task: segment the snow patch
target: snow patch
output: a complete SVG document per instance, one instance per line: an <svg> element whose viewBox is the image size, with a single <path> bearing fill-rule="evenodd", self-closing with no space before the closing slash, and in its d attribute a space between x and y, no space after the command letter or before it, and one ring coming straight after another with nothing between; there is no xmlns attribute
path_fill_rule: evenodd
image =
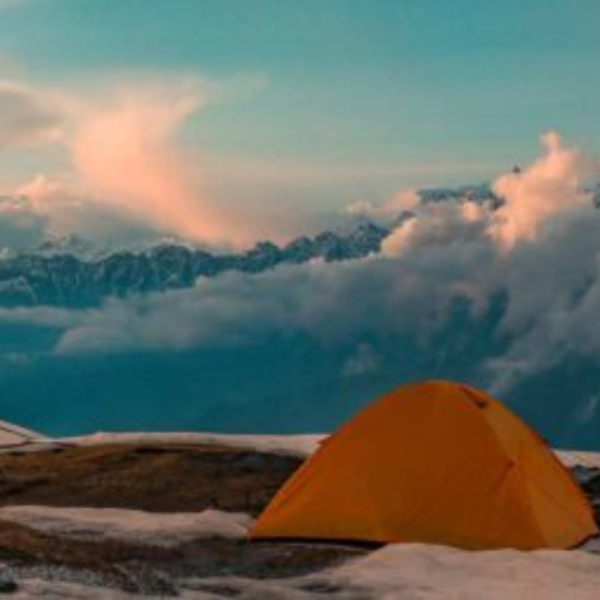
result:
<svg viewBox="0 0 600 600"><path fill-rule="evenodd" d="M66 438L57 441L61 443L84 447L92 446L128 444L163 444L186 445L216 445L242 449L248 449L266 453L273 453L305 457L313 453L327 435L321 434L279 435L221 434L202 432L99 432L90 435Z"/></svg>
<svg viewBox="0 0 600 600"><path fill-rule="evenodd" d="M566 450L557 450L555 452L560 461L568 468L583 467L589 469L600 469L600 452L589 452Z"/></svg>
<svg viewBox="0 0 600 600"><path fill-rule="evenodd" d="M214 538L243 539L255 521L251 517L243 513L233 513L216 510L208 510L198 513L153 513L129 509L32 506L8 506L0 508L0 519L19 523L43 532L80 540L99 541L110 539L136 544L171 547L196 539Z"/></svg>
<svg viewBox="0 0 600 600"><path fill-rule="evenodd" d="M164 444L187 445L216 445L244 449L250 449L259 452L283 454L301 457L309 457L330 434L302 434L280 435L248 434L223 434L204 432L99 432L89 435L59 439L57 443L71 444L78 446L94 446L120 444ZM564 465L569 468L577 466L588 468L600 468L600 452L589 452L573 450L554 450L555 454Z"/></svg>
<svg viewBox="0 0 600 600"><path fill-rule="evenodd" d="M369 556L347 564L329 573L328 581L338 585L365 589L375 598L396 598L401 592L406 598L439 599L459 598L465 600L520 598L552 600L572 599L585 600L597 598L600 587L600 558L576 551L549 551L523 552L512 550L473 552L431 545L412 544L389 546Z"/></svg>
<svg viewBox="0 0 600 600"><path fill-rule="evenodd" d="M399 544L388 546L368 555L320 572L300 577L268 580L231 577L190 578L173 582L183 600L211 599L236 596L242 600L258 598L284 600L395 600L399 598L406 600L502 600L509 598L525 598L529 600L597 600L600 587L600 557L577 551L561 551L545 550L526 552L513 550L467 551L446 547L421 544ZM94 600L100 598L128 599L142 597L91 585L19 577L19 591L14 598L77 598Z"/></svg>
<svg viewBox="0 0 600 600"><path fill-rule="evenodd" d="M215 578L190 580L182 584L190 590L217 589L219 584L237 592L239 598L276 598L280 600L328 599L361 600L460 600L505 600L509 598L524 598L531 600L597 600L600 587L600 558L575 551L547 551L523 552L512 550L472 552L437 546L417 544L387 546L371 554L318 574L284 580L261 581L238 578ZM193 598L193 594L182 596Z"/></svg>
<svg viewBox="0 0 600 600"><path fill-rule="evenodd" d="M572 599L585 600L597 598L600 584L600 559L582 552L541 550L534 552L520 552L516 550L501 550L481 552L471 552L438 546L412 544L389 546L369 556L345 565L329 574L329 580L339 585L356 587L366 589L377 598L393 598L406 591L406 598L440 599L459 598L466 600L520 598L552 600Z"/></svg>
<svg viewBox="0 0 600 600"><path fill-rule="evenodd" d="M136 598L141 598L141 596L133 595L103 587L89 586L77 583L54 581L49 581L41 579L26 579L18 581L18 591L8 596L10 598L16 600L30 600L33 598L42 598L48 600L130 600Z"/></svg>

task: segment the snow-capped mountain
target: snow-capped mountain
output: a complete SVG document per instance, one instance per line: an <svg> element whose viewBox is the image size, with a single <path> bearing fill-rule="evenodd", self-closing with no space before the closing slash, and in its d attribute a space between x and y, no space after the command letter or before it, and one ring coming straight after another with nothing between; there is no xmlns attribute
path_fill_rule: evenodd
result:
<svg viewBox="0 0 600 600"><path fill-rule="evenodd" d="M59 256L68 254L77 257L81 259L92 260L99 258L106 253L105 249L96 246L88 242L77 235L73 234L66 236L48 239L31 252L41 256L50 257Z"/></svg>
<svg viewBox="0 0 600 600"><path fill-rule="evenodd" d="M282 247L268 241L262 242L244 253L216 254L175 241L165 241L139 248L110 250L94 248L79 238L73 237L50 241L31 251L6 251L0 255L0 305L9 306L43 304L77 306L95 305L108 295L121 297L136 293L165 290L192 286L199 277L213 277L225 271L259 273L284 263L300 264L318 258L328 261L339 261L359 258L380 250L381 243L389 231L383 227L368 222L346 234L327 231L312 237L300 237Z"/></svg>
<svg viewBox="0 0 600 600"><path fill-rule="evenodd" d="M357 259L380 251L382 242L391 230L412 213L404 211L397 215L391 215L388 221L375 223L367 217L348 223L338 231L326 231L314 236L300 236L282 247L270 241L261 241L248 251L235 253L222 253L209 251L174 238L115 247L97 247L74 235L47 241L33 249L0 248L0 306L29 306L39 304L74 306L94 306L109 296L124 297L132 294L190 287L201 277L212 277L227 271L260 273L282 264L301 264L318 258L330 262ZM487 184L447 188L422 189L418 193L422 204L472 201L487 205L493 211L504 203ZM600 184L590 190L594 195L596 204L600 205Z"/></svg>
<svg viewBox="0 0 600 600"><path fill-rule="evenodd" d="M495 209L499 207L503 202L502 198L495 194L488 184L482 184L478 185L470 185L453 188L435 188L423 189L418 192L419 197L424 204L429 204L443 202L475 202L488 205Z"/></svg>

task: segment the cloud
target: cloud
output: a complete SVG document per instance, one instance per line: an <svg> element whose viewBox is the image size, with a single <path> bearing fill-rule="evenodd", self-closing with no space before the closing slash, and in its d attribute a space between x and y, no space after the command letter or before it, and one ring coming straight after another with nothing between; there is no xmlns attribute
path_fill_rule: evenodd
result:
<svg viewBox="0 0 600 600"><path fill-rule="evenodd" d="M63 181L59 179L51 179L43 175L37 175L30 181L16 188L12 194L0 198L0 238L2 245L9 247L32 247L49 238L60 238L76 233L85 239L109 241L119 241L148 235L148 228L143 226L134 216L124 213L119 207L84 197L76 192L72 181Z"/></svg>
<svg viewBox="0 0 600 600"><path fill-rule="evenodd" d="M399 256L412 249L426 247L433 248L442 245L449 248L450 253L452 245L457 245L461 247L474 241L487 245L485 239L487 224L491 214L490 209L470 201L460 203L451 202L424 204L417 208L412 215L400 223L382 243L382 254L389 256Z"/></svg>
<svg viewBox="0 0 600 600"><path fill-rule="evenodd" d="M178 138L184 123L202 107L205 101L202 87L193 82L183 82L180 86L167 89L149 85L119 90L105 102L95 102L78 112L68 146L82 186L90 197L103 199L106 203L157 230L167 231L189 240L208 243L241 242L244 228L224 219L214 203L208 199L200 180L200 158L183 147Z"/></svg>
<svg viewBox="0 0 600 600"><path fill-rule="evenodd" d="M501 176L494 182L493 191L504 200L504 205L496 212L490 231L495 240L505 249L509 249L521 241L535 241L546 223L564 213L591 208L591 195L584 192L584 184L593 175L598 173L598 164L588 158L576 148L564 148L557 133L549 132L542 136L544 155L522 171L518 170Z"/></svg>
<svg viewBox="0 0 600 600"><path fill-rule="evenodd" d="M307 335L323 343L361 348L365 339L410 339L426 352L440 352L431 343L441 335L457 338L467 334L476 338L483 323L495 322L491 347L472 365L487 372L496 390L506 390L523 378L547 368L573 353L600 358L600 338L591 324L600 310L600 213L582 211L580 203L572 201L558 212L546 213L546 221L537 220L535 239L525 235L512 237L509 250L496 236L499 219L493 210L468 201L431 204L419 208L388 237L380 255L343 263L316 262L298 266L285 266L257 275L234 273L199 281L195 288L111 301L100 309L81 313L67 326L54 351L62 355L77 354L189 349L206 346L253 344L272 335L284 336ZM368 352L361 351L347 359L347 373L352 373L365 362L375 367L380 357L371 361ZM572 195L580 193L559 178L557 185ZM457 306L468 306L467 313L456 322ZM563 177L571 181L571 169L563 169ZM493 318L500 298L502 311Z"/></svg>
<svg viewBox="0 0 600 600"><path fill-rule="evenodd" d="M364 200L359 201L352 203L346 207L343 212L350 216L364 217L376 220L389 220L411 211L417 208L420 202L420 198L416 190L405 190L397 193L386 201L379 204Z"/></svg>
<svg viewBox="0 0 600 600"><path fill-rule="evenodd" d="M0 323L37 325L59 329L63 329L77 325L83 313L77 311L66 309L43 306L31 308L27 307L5 308L0 308Z"/></svg>
<svg viewBox="0 0 600 600"><path fill-rule="evenodd" d="M291 336L302 333L329 345L359 341L365 336L409 335L423 342L443 328L457 299L463 299L473 303L473 318L484 312L486 293L493 285L494 250L483 234L453 238L456 225L444 231L440 229L434 237L422 238L398 256L371 256L361 260L333 263L318 261L302 265L285 265L261 274L230 273L211 279L200 279L195 288L110 301L102 309L82 314L80 322L66 331L55 350L60 354L97 353L168 349L183 350L203 346L251 344L270 335Z"/></svg>
<svg viewBox="0 0 600 600"><path fill-rule="evenodd" d="M582 165L593 161L559 145L555 138L542 157L521 172L501 177L508 202L500 211L468 200L433 203L417 207L385 240L382 253L365 259L335 263L318 261L302 265L284 265L262 274L228 273L213 279L200 279L194 288L109 301L92 311L70 311L53 352L60 355L78 355L160 351L257 344L275 336L281 339L307 336L328 347L342 347L346 358L341 371L349 376L387 365L385 350L400 344L419 348L424 355L451 362L470 361L472 369L485 374L495 391L508 391L522 380L553 367L570 356L584 356L600 362L600 336L593 325L600 310L600 212L590 207ZM478 350L473 357L451 348L472 342ZM532 213L541 205L538 217Z"/></svg>
<svg viewBox="0 0 600 600"><path fill-rule="evenodd" d="M202 153L183 139L183 132L189 120L199 113L215 93L215 86L199 78L190 76L146 76L132 77L126 82L98 83L86 90L57 91L51 88L31 87L8 81L0 81L0 151L23 146L52 146L63 156L64 172L58 175L40 174L3 197L4 209L10 201L5 196L17 196L23 216L29 208L37 224L46 225L49 235L68 226L80 228L69 233L82 233L82 229L94 232L98 215L104 211L103 223L113 219L117 227L122 221L146 228L149 233L166 233L197 242L216 245L245 245L254 238L254 228L251 218L239 223L232 211L227 211L208 195L202 180Z"/></svg>
<svg viewBox="0 0 600 600"><path fill-rule="evenodd" d="M377 371L379 367L380 358L372 346L366 343L360 343L355 349L353 353L348 357L343 366L341 374L345 377L358 377L373 373Z"/></svg>
<svg viewBox="0 0 600 600"><path fill-rule="evenodd" d="M60 139L62 123L61 118L52 98L44 98L34 90L23 85L12 82L0 81L0 150L18 146L28 146L52 143Z"/></svg>
<svg viewBox="0 0 600 600"><path fill-rule="evenodd" d="M503 286L509 300L499 325L498 334L510 341L502 356L492 359L489 364L498 390L509 389L520 380L550 368L570 356L582 356L600 359L600 338L593 324L600 309L600 213L591 211L572 215L570 219L561 219L561 228L553 228L534 243L523 244L512 251L510 261L504 265Z"/></svg>

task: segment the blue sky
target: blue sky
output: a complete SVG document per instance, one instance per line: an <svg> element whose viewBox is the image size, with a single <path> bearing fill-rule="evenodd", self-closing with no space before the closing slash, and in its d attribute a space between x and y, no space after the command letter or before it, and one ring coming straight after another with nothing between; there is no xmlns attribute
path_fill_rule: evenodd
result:
<svg viewBox="0 0 600 600"><path fill-rule="evenodd" d="M598 446L598 335L591 325L600 310L598 213L579 184L598 176L600 166L574 145L600 155L599 0L0 0L0 246L34 246L47 237L74 232L91 239L171 234L214 247L247 247L264 238L279 242L341 222L343 207L357 202L393 219L413 196L396 193L417 186L474 183L493 179L505 202L496 212L468 203L426 208L393 230L379 259L283 267L261 276L242 274L204 281L189 290L109 301L97 310L39 307L0 310L0 395L5 418L61 433L102 428L155 427L301 431L329 429L369 398L402 381L441 376L513 390L507 399L555 443ZM348 380L346 365L366 356L368 374ZM524 166L521 173L506 173L516 162Z"/></svg>
<svg viewBox="0 0 600 600"><path fill-rule="evenodd" d="M596 113L600 100L600 80L597 76L600 59L600 3L590 0L467 1L411 0L169 0L8 0L0 15L0 64L7 79L70 90L94 80L127 79L129 73L149 72L158 79L179 73L207 78L230 90L186 123L184 137L201 147L214 191L224 201L239 200L280 202L287 209L298 206L331 210L358 198L380 200L405 187L478 182L537 154L537 137L546 130L556 130L573 143L600 152L600 121ZM22 150L0 154L0 173L46 171L50 152L24 154Z"/></svg>

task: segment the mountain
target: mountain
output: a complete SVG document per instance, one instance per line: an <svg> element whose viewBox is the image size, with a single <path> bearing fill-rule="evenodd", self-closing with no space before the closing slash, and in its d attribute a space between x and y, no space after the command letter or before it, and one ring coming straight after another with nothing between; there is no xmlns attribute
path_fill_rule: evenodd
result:
<svg viewBox="0 0 600 600"><path fill-rule="evenodd" d="M431 204L443 202L464 202L469 201L484 204L489 204L494 210L503 204L503 199L494 193L488 184L482 184L480 185L470 185L453 188L437 188L423 189L418 192L421 200L424 204Z"/></svg>
<svg viewBox="0 0 600 600"><path fill-rule="evenodd" d="M345 235L327 231L312 237L301 237L282 247L268 241L261 242L246 252L226 254L213 253L178 242L165 242L133 250L97 251L76 236L47 242L34 250L17 252L6 250L0 254L0 306L29 306L37 304L72 306L93 306L110 296L124 297L135 293L167 290L193 286L198 277L213 277L225 271L259 273L285 263L300 264L319 258L329 262L360 258L379 251L382 242L389 232L387 228L366 222Z"/></svg>
<svg viewBox="0 0 600 600"><path fill-rule="evenodd" d="M356 223L348 231L326 231L312 237L302 236L283 246L279 246L270 241L262 241L246 252L225 254L207 251L178 240L164 240L148 244L121 248L97 248L75 235L46 241L35 249L21 250L0 247L0 306L29 306L42 304L81 307L99 305L106 297L125 297L132 294L191 287L199 277L213 277L227 271L260 273L282 264L302 264L317 258L329 262L351 260L379 252L383 241L391 229L411 213L402 213L388 223L379 224L366 220ZM446 188L422 189L418 193L423 204L472 201L488 204L494 209L501 205L502 201L487 184Z"/></svg>
<svg viewBox="0 0 600 600"><path fill-rule="evenodd" d="M414 318L413 305L393 300L405 292L389 293L390 315L379 321L378 308L387 306L388 292L405 285L410 295L409 269L390 270L390 277L378 283L366 276L324 315L353 323L346 329L317 319L318 327L261 327L242 335L243 343L223 343L220 338L199 339L175 352L170 344L147 345L143 339L116 352L82 350L64 354L56 350L74 328L70 324L58 325L49 311L0 311L0 412L4 417L57 436L100 429L196 429L247 432L330 431L369 400L404 382L432 378L464 381L488 389L496 379L489 367L498 357L504 357L523 332L508 333L502 327L509 297L502 289L481 313L462 295L443 308L443 319L430 328L428 322ZM227 272L258 274L281 265L294 265L317 259L329 262L354 260L378 252L391 227L365 221L314 236L302 236L285 245L264 241L244 253L212 253L171 239L140 247L95 249L77 238L58 239L26 252L13 248L0 252L0 306L60 305L68 307L97 307L106 298L193 286L197 280ZM600 388L598 357L577 354L577 348L558 363L539 366L539 372L525 373L501 398L556 445L599 449ZM467 196L479 202L496 202L485 186L421 191L421 202L464 202ZM197 313L178 321L185 332L189 318L190 332L206 313ZM166 331L170 325L170 307L161 304L161 317L164 316ZM101 333L97 326L90 333L75 325L74 330L93 339ZM89 317L66 311L66 321L73 315L78 324ZM416 264L415 276L436 277ZM135 327L145 326L144 303L139 306L140 322ZM366 358L367 369L348 369ZM307 288L312 299L321 288ZM380 291L368 289L372 284L385 286ZM271 322L269 313L255 318ZM373 290L377 298L372 305L368 300Z"/></svg>

